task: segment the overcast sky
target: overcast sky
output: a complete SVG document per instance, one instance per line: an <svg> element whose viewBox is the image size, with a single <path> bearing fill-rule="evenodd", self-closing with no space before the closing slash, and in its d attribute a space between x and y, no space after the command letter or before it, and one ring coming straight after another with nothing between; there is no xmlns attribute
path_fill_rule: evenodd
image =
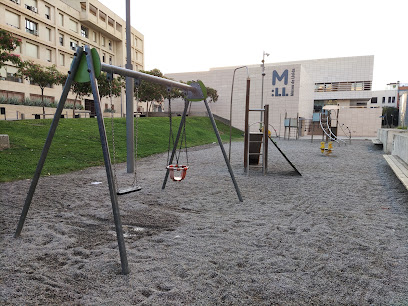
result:
<svg viewBox="0 0 408 306"><path fill-rule="evenodd" d="M151 0L131 0L131 25L144 35L145 69L159 68L163 73L204 71L217 67L261 64L263 50L271 54L264 62L269 63L289 61L351 56L374 55L374 69L373 90L385 89L387 83L394 82L408 83L408 0L390 0L386 1L362 0L323 1L319 0L244 0L240 1L224 0L187 1ZM125 20L125 0L99 0L106 6Z"/></svg>

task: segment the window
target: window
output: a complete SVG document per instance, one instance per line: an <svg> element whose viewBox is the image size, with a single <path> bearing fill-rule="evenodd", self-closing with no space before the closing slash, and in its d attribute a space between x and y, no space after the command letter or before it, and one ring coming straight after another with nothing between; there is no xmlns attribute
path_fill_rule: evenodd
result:
<svg viewBox="0 0 408 306"><path fill-rule="evenodd" d="M116 30L120 32L122 31L122 25L118 23L116 23Z"/></svg>
<svg viewBox="0 0 408 306"><path fill-rule="evenodd" d="M51 54L51 50L47 49L46 49L46 59L49 63L50 62L52 61Z"/></svg>
<svg viewBox="0 0 408 306"><path fill-rule="evenodd" d="M102 46L105 46L105 37L102 36Z"/></svg>
<svg viewBox="0 0 408 306"><path fill-rule="evenodd" d="M81 25L81 36L87 38L88 38L89 29Z"/></svg>
<svg viewBox="0 0 408 306"><path fill-rule="evenodd" d="M112 56L109 56L109 64L112 65Z"/></svg>
<svg viewBox="0 0 408 306"><path fill-rule="evenodd" d="M78 26L77 22L72 19L69 19L69 29L77 33L78 31Z"/></svg>
<svg viewBox="0 0 408 306"><path fill-rule="evenodd" d="M6 24L15 28L19 29L20 27L20 19L19 15L16 14L12 12L6 10L5 13L5 18Z"/></svg>
<svg viewBox="0 0 408 306"><path fill-rule="evenodd" d="M37 4L37 0L25 0L25 7L29 10L33 12L38 13Z"/></svg>
<svg viewBox="0 0 408 306"><path fill-rule="evenodd" d="M62 13L59 13L58 20L59 18L59 24L60 26L64 26L64 17Z"/></svg>
<svg viewBox="0 0 408 306"><path fill-rule="evenodd" d="M46 6L45 7L45 17L50 20L51 14L50 7Z"/></svg>
<svg viewBox="0 0 408 306"><path fill-rule="evenodd" d="M363 90L363 83L359 82L354 83L350 84L352 85L351 87L351 91L359 91Z"/></svg>
<svg viewBox="0 0 408 306"><path fill-rule="evenodd" d="M385 103L385 97L382 97L382 103Z"/></svg>
<svg viewBox="0 0 408 306"><path fill-rule="evenodd" d="M99 11L99 17L102 22L106 22L106 14L101 11Z"/></svg>
<svg viewBox="0 0 408 306"><path fill-rule="evenodd" d="M372 97L371 102L372 104L376 104L377 102L377 97Z"/></svg>
<svg viewBox="0 0 408 306"><path fill-rule="evenodd" d="M97 16L97 8L91 4L89 4L89 10L92 15Z"/></svg>
<svg viewBox="0 0 408 306"><path fill-rule="evenodd" d="M64 35L63 34L59 34L59 42L61 46L64 46Z"/></svg>
<svg viewBox="0 0 408 306"><path fill-rule="evenodd" d="M93 31L93 36L92 34L93 38L93 41L96 42L97 42L97 37L96 32Z"/></svg>
<svg viewBox="0 0 408 306"><path fill-rule="evenodd" d="M105 53L103 53L102 56L102 62L105 63Z"/></svg>
<svg viewBox="0 0 408 306"><path fill-rule="evenodd" d="M81 12L86 12L86 2L81 2L80 4L81 8Z"/></svg>
<svg viewBox="0 0 408 306"><path fill-rule="evenodd" d="M62 66L66 65L65 64L65 58L64 54L60 53L59 56L59 64Z"/></svg>
<svg viewBox="0 0 408 306"><path fill-rule="evenodd" d="M26 32L27 32L34 35L38 36L38 24L27 19L25 21Z"/></svg>
<svg viewBox="0 0 408 306"><path fill-rule="evenodd" d="M1 68L0 69L0 79L14 82L22 83L22 79L18 74L18 69L15 67L6 65Z"/></svg>
<svg viewBox="0 0 408 306"><path fill-rule="evenodd" d="M78 41L70 41L70 48L74 51L76 51L76 49L78 45Z"/></svg>
<svg viewBox="0 0 408 306"><path fill-rule="evenodd" d="M388 97L388 103L391 103L391 97Z"/></svg>
<svg viewBox="0 0 408 306"><path fill-rule="evenodd" d="M31 57L38 58L38 46L34 44L27 42L26 43L26 55Z"/></svg>
<svg viewBox="0 0 408 306"><path fill-rule="evenodd" d="M50 28L46 28L46 39L49 41L53 40L52 39L51 33L51 29Z"/></svg>
<svg viewBox="0 0 408 306"><path fill-rule="evenodd" d="M112 43L109 39L108 43L109 47L109 50L112 50Z"/></svg>
<svg viewBox="0 0 408 306"><path fill-rule="evenodd" d="M108 24L109 26L114 27L114 23L115 21L110 17L108 17Z"/></svg>
<svg viewBox="0 0 408 306"><path fill-rule="evenodd" d="M392 99L392 103L395 103L395 96L393 96Z"/></svg>

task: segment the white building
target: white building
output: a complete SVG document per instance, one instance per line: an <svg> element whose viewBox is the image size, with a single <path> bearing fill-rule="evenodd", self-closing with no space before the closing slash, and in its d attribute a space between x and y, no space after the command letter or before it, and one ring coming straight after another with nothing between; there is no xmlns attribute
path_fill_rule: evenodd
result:
<svg viewBox="0 0 408 306"><path fill-rule="evenodd" d="M343 124L349 127L353 136L376 136L377 129L381 127L381 107L369 106L372 95L372 88L374 56L358 56L352 57L321 59L279 63L265 64L265 75L262 87L262 68L258 65L247 65L250 79L250 108L259 108L262 104L270 104L270 124L283 135L285 118L301 118L305 122L312 119L313 113L321 110L322 106L329 104L340 105L339 124ZM214 68L204 72L196 72L169 74L165 75L176 80L188 81L195 79L201 79L206 86L212 87L218 91L219 100L211 105L212 111L215 115L228 119L230 118L230 111L232 80L235 67L226 67L222 68ZM236 70L232 106L232 125L240 129L244 129L244 115L247 72L244 68ZM199 102L192 106L192 112L205 113L204 106ZM260 121L260 114L250 112L250 123ZM181 111L182 103L174 103L171 108Z"/></svg>

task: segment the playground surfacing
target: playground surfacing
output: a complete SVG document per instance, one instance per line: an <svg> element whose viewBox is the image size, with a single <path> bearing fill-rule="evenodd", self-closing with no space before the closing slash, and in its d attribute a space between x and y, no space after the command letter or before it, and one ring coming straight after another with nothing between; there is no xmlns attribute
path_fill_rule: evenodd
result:
<svg viewBox="0 0 408 306"><path fill-rule="evenodd" d="M120 196L119 200L130 271L130 275L122 276L110 200L104 167L96 167L64 175L41 177L22 234L17 240L13 236L29 186L29 180L0 184L0 304L55 304L179 305L186 304L281 305L328 304L391 305L408 303L408 192L395 176L371 141L357 140L345 147L335 147L331 157L320 154L320 142L307 140L279 140L279 145L303 175L299 177L273 146L269 146L269 173L264 177L259 170L251 170L249 178L243 172L243 143L233 143L231 161L244 201L239 202L218 144L190 150L188 175L183 182L168 182L165 190L161 189L165 171L166 153L139 160L137 165L139 182L143 189L139 192ZM120 174L126 165L120 165L118 175L119 184L126 178Z"/></svg>

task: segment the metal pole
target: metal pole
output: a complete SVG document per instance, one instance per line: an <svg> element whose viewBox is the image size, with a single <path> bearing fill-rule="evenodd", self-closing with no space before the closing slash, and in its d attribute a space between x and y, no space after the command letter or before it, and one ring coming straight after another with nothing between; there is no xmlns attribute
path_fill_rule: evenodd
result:
<svg viewBox="0 0 408 306"><path fill-rule="evenodd" d="M21 233L35 190L43 167L50 147L63 109L75 75L78 69L83 50L82 48L78 48L74 58L71 70L70 70L61 95L58 106L54 115L54 118L51 124L49 132L45 143L33 178L28 192L22 212L19 221L15 234L15 237L18 237Z"/></svg>
<svg viewBox="0 0 408 306"><path fill-rule="evenodd" d="M261 107L259 108L263 108L263 103L264 89L264 85L265 69L265 64L264 66L265 59L264 61L265 55L269 56L269 54L264 51L263 53L262 66L261 64L262 70L262 79L261 96ZM260 123L261 121L260 127L262 127L263 115L261 112L260 117Z"/></svg>
<svg viewBox="0 0 408 306"><path fill-rule="evenodd" d="M231 140L232 134L232 110L233 94L234 82L235 74L236 70L243 68L246 68L247 70L247 80L249 80L249 74L247 66L242 66L235 69L234 68L232 83L231 95L230 110L230 115L229 126L230 130L229 145L229 151L228 158L230 162L231 160L231 146L232 138Z"/></svg>
<svg viewBox="0 0 408 306"><path fill-rule="evenodd" d="M250 85L250 81L251 80L247 79L247 88L246 95L245 114L245 118L244 137L244 172L248 171L248 165L249 157L248 159L249 145L249 99Z"/></svg>
<svg viewBox="0 0 408 306"><path fill-rule="evenodd" d="M263 175L266 175L268 170L268 148L269 128L269 106L268 104L264 106L264 110L263 114L264 118L264 128L263 133L264 131L263 140Z"/></svg>
<svg viewBox="0 0 408 306"><path fill-rule="evenodd" d="M97 118L99 131L103 154L109 188L110 196L111 199L117 238L120 255L122 271L122 274L128 274L129 272L127 257L126 252L119 209L115 184L112 169L110 156L104 122L100 105L100 99L97 82L95 75L92 56L89 46L86 46L85 49L88 67L88 71L90 72L90 81L94 100L95 110Z"/></svg>
<svg viewBox="0 0 408 306"><path fill-rule="evenodd" d="M192 92L192 93L199 94L199 90L187 84L178 82L168 79L163 78L132 70L124 68L103 63L101 63L101 70L106 72L110 72L124 76L128 76L134 78L138 78L138 79L155 83L171 87L173 87Z"/></svg>
<svg viewBox="0 0 408 306"><path fill-rule="evenodd" d="M186 99L185 101L185 105L181 120L177 135L174 144L171 156L169 160L169 165L171 165L173 161L174 157L176 153L177 147L181 133L183 129L184 123L186 119L186 116L188 108L189 103ZM169 169L167 169L166 172L164 180L162 185L162 189L165 189L166 184L168 179L169 173Z"/></svg>
<svg viewBox="0 0 408 306"><path fill-rule="evenodd" d="M217 137L220 148L224 157L226 163L232 180L237 194L240 202L243 202L243 200L237 183L234 176L233 171L230 164L226 153L218 130L213 116L207 101L205 98L204 102L210 119L215 133Z"/></svg>
<svg viewBox="0 0 408 306"><path fill-rule="evenodd" d="M134 85L133 81L130 77L126 77L126 126L127 148L127 173L133 173L135 168L134 149L134 108L133 103ZM132 71L131 51L131 47L132 43L131 36L130 10L130 0L126 0L126 41L127 61L126 68Z"/></svg>

